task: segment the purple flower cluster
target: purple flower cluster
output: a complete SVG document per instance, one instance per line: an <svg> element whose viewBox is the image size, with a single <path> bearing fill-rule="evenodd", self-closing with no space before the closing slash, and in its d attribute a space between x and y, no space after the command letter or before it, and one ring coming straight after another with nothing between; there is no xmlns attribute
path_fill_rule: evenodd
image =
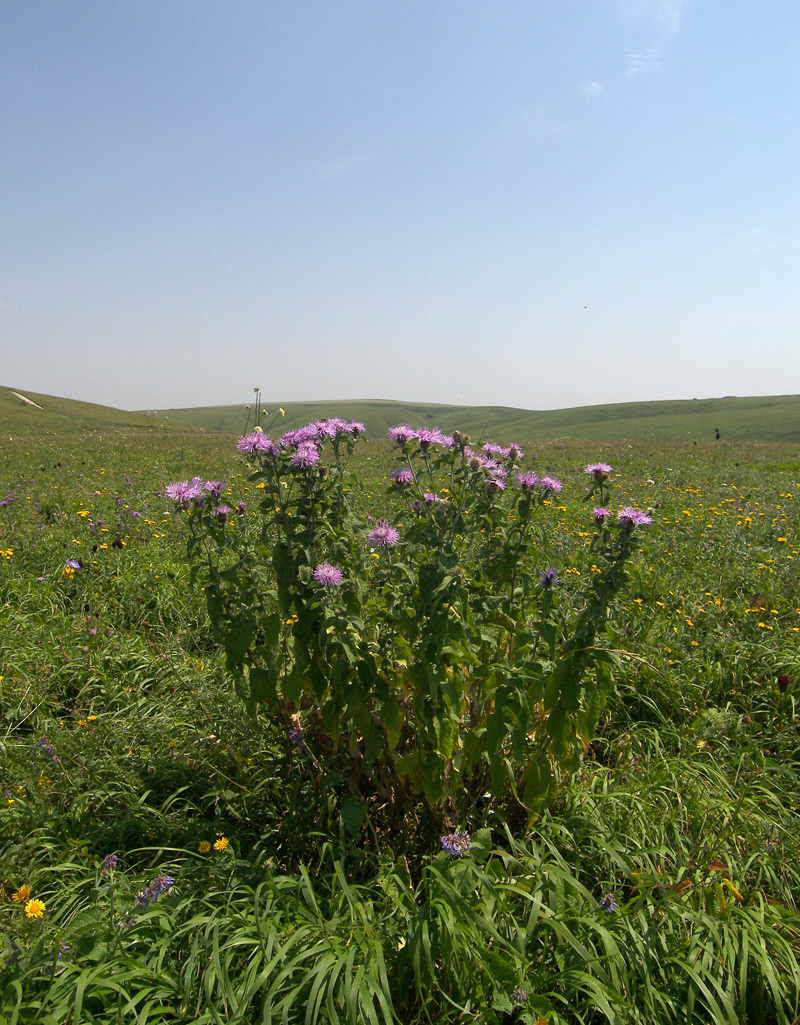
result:
<svg viewBox="0 0 800 1025"><path fill-rule="evenodd" d="M415 429L404 423L390 428L388 433L389 439L400 445L404 445L411 441L416 440L421 450L426 452L433 444L445 448L452 448L455 443L453 436L447 435L435 428L425 428Z"/></svg>
<svg viewBox="0 0 800 1025"><path fill-rule="evenodd" d="M137 894L134 908L126 913L122 920L118 924L118 928L123 929L130 928L134 923L137 915L147 909L151 903L164 894L174 883L174 879L167 875L159 875L154 877L150 885Z"/></svg>
<svg viewBox="0 0 800 1025"><path fill-rule="evenodd" d="M452 833L440 836L440 842L443 849L449 853L453 858L462 856L468 852L472 845L471 839L469 833L457 830Z"/></svg>
<svg viewBox="0 0 800 1025"><path fill-rule="evenodd" d="M106 878L117 868L119 859L116 854L110 854L105 857L101 870L101 877Z"/></svg>
<svg viewBox="0 0 800 1025"><path fill-rule="evenodd" d="M313 577L316 582L325 587L335 587L341 584L343 577L342 570L327 562L318 565L313 572Z"/></svg>
<svg viewBox="0 0 800 1025"><path fill-rule="evenodd" d="M609 914L615 913L618 909L618 904L615 898L614 894L610 893L605 895L603 899L600 902L600 907Z"/></svg>
<svg viewBox="0 0 800 1025"><path fill-rule="evenodd" d="M50 757L53 764L59 764L60 760L53 746L48 740L47 736L41 736L39 743L40 748Z"/></svg>
<svg viewBox="0 0 800 1025"><path fill-rule="evenodd" d="M182 505L187 504L192 501L201 502L207 493L215 498L219 498L224 487L223 482L215 480L208 481L204 483L201 477L196 476L190 481L173 482L165 488L165 494L171 499Z"/></svg>
<svg viewBox="0 0 800 1025"><path fill-rule="evenodd" d="M558 572L555 568L550 568L543 571L539 580L539 586L545 590L549 590L561 583Z"/></svg>

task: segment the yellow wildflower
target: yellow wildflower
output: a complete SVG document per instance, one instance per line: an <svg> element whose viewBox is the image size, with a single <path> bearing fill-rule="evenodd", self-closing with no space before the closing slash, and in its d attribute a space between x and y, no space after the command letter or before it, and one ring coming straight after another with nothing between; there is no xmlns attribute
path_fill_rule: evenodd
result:
<svg viewBox="0 0 800 1025"><path fill-rule="evenodd" d="M32 888L27 885L21 885L12 896L12 900L18 903L24 903L32 896Z"/></svg>
<svg viewBox="0 0 800 1025"><path fill-rule="evenodd" d="M208 853L211 849L211 845L209 841L204 840L199 843L198 849L199 853L204 854Z"/></svg>
<svg viewBox="0 0 800 1025"><path fill-rule="evenodd" d="M215 842L213 846L215 850L220 852L225 850L229 844L229 839L221 835Z"/></svg>
<svg viewBox="0 0 800 1025"><path fill-rule="evenodd" d="M42 901L36 898L28 900L25 906L25 915L29 918L41 918L46 910L46 904Z"/></svg>

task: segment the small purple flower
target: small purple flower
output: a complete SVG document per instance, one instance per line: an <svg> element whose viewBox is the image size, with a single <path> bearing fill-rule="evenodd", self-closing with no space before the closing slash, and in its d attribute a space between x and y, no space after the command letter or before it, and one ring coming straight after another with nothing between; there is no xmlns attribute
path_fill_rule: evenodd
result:
<svg viewBox="0 0 800 1025"><path fill-rule="evenodd" d="M398 485L403 486L410 484L414 481L414 472L409 468L398 468L392 470L390 474L390 479Z"/></svg>
<svg viewBox="0 0 800 1025"><path fill-rule="evenodd" d="M349 421L345 426L345 431L353 436L357 436L365 433L366 428L363 422L357 421Z"/></svg>
<svg viewBox="0 0 800 1025"><path fill-rule="evenodd" d="M305 749L304 733L302 727L298 724L289 730L289 738L293 743L298 754L302 754Z"/></svg>
<svg viewBox="0 0 800 1025"><path fill-rule="evenodd" d="M539 580L539 586L546 590L550 590L561 582L558 576L558 571L554 568L550 568L543 571Z"/></svg>
<svg viewBox="0 0 800 1025"><path fill-rule="evenodd" d="M327 562L318 565L313 572L313 577L316 582L325 587L335 587L341 584L343 577L342 570Z"/></svg>
<svg viewBox="0 0 800 1025"><path fill-rule="evenodd" d="M490 477L485 483L487 493L491 496L497 495L506 489L506 480L500 475Z"/></svg>
<svg viewBox="0 0 800 1025"><path fill-rule="evenodd" d="M291 465L297 468L307 469L319 462L319 452L315 444L310 441L306 441L299 444L296 451L291 457Z"/></svg>
<svg viewBox="0 0 800 1025"><path fill-rule="evenodd" d="M486 442L482 447L483 452L487 455L490 456L502 453L502 449L499 445L492 443Z"/></svg>
<svg viewBox="0 0 800 1025"><path fill-rule="evenodd" d="M457 830L452 833L440 836L441 845L444 850L449 852L452 858L460 857L467 853L472 845L469 833Z"/></svg>
<svg viewBox="0 0 800 1025"><path fill-rule="evenodd" d="M212 497L218 498L220 496L224 486L222 481L214 480L208 480L204 486L204 490L210 493Z"/></svg>
<svg viewBox="0 0 800 1025"><path fill-rule="evenodd" d="M74 570L78 570L83 568L83 564L78 560L67 560L66 565Z"/></svg>
<svg viewBox="0 0 800 1025"><path fill-rule="evenodd" d="M607 481L612 470L612 466L606 463L600 462L594 464L590 464L585 467L585 473L593 477L596 482L601 483Z"/></svg>
<svg viewBox="0 0 800 1025"><path fill-rule="evenodd" d="M191 483L187 481L174 482L166 487L165 492L168 497L181 504L186 504L193 500L197 499L201 494L201 488L195 478Z"/></svg>
<svg viewBox="0 0 800 1025"><path fill-rule="evenodd" d="M117 868L119 857L115 854L108 854L104 860L101 870L101 876L106 878Z"/></svg>
<svg viewBox="0 0 800 1025"><path fill-rule="evenodd" d="M520 446L516 444L513 444L502 451L503 457L511 460L512 461L519 461L523 456L523 451Z"/></svg>
<svg viewBox="0 0 800 1025"><path fill-rule="evenodd" d="M511 993L511 1001L516 1004L519 1005L526 1003L528 999L526 991L522 987L518 987Z"/></svg>
<svg viewBox="0 0 800 1025"><path fill-rule="evenodd" d="M51 759L54 764L60 764L60 759L51 743L49 741L46 735L40 738L39 746Z"/></svg>
<svg viewBox="0 0 800 1025"><path fill-rule="evenodd" d="M390 439L398 444L403 445L417 437L417 433L412 427L402 424L390 427L388 433Z"/></svg>
<svg viewBox="0 0 800 1025"><path fill-rule="evenodd" d="M546 494L553 493L557 493L561 491L563 486L560 480L556 478L548 476L546 476L541 479L540 484Z"/></svg>
<svg viewBox="0 0 800 1025"><path fill-rule="evenodd" d="M368 541L373 547L384 548L395 545L399 538L399 533L395 528L391 527L386 520L379 520L376 525L370 532L368 536Z"/></svg>
<svg viewBox="0 0 800 1025"><path fill-rule="evenodd" d="M244 516L247 511L247 504L242 500L240 500L237 505L237 510L240 515Z"/></svg>
<svg viewBox="0 0 800 1025"><path fill-rule="evenodd" d="M224 525L227 521L232 509L226 505L223 504L216 507L213 514L215 519L220 523Z"/></svg>
<svg viewBox="0 0 800 1025"><path fill-rule="evenodd" d="M423 496L424 502L429 505L441 502L441 499L432 492L426 492Z"/></svg>
<svg viewBox="0 0 800 1025"><path fill-rule="evenodd" d="M536 473L532 472L520 472L517 477L520 487L525 491L530 491L537 487L540 483L540 479Z"/></svg>
<svg viewBox="0 0 800 1025"><path fill-rule="evenodd" d="M613 914L619 909L614 894L609 893L600 901L600 907L609 914Z"/></svg>
<svg viewBox="0 0 800 1025"><path fill-rule="evenodd" d="M611 514L610 509L603 507L595 507L593 510L593 516L597 525L602 525Z"/></svg>
<svg viewBox="0 0 800 1025"><path fill-rule="evenodd" d="M618 512L617 517L619 526L623 532L631 532L635 527L646 526L652 523L651 517L639 510L633 507L625 507Z"/></svg>

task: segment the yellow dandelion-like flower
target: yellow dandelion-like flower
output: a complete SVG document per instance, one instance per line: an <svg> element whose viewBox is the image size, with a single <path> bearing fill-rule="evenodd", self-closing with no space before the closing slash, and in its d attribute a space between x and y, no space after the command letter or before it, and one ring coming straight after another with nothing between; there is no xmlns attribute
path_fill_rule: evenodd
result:
<svg viewBox="0 0 800 1025"><path fill-rule="evenodd" d="M204 854L208 853L211 849L211 845L209 841L204 840L199 843L198 849L199 853Z"/></svg>
<svg viewBox="0 0 800 1025"><path fill-rule="evenodd" d="M29 918L42 918L46 908L46 904L42 901L36 898L28 900L25 906L25 915Z"/></svg>
<svg viewBox="0 0 800 1025"><path fill-rule="evenodd" d="M215 850L220 852L225 850L229 846L229 841L227 837L221 836L215 841L213 846Z"/></svg>
<svg viewBox="0 0 800 1025"><path fill-rule="evenodd" d="M27 885L21 885L14 893L12 896L12 900L18 903L25 903L31 896L33 891L31 887Z"/></svg>

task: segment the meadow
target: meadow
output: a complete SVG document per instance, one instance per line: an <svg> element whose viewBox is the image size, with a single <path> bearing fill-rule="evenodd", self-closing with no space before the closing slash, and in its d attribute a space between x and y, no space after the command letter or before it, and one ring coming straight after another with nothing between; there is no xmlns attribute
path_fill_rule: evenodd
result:
<svg viewBox="0 0 800 1025"><path fill-rule="evenodd" d="M398 1023L792 1023L800 1020L800 716L798 698L800 453L793 444L531 441L519 436L524 471L564 486L537 493L535 541L524 552L531 604L513 629L481 635L472 654L434 637L442 664L426 676L392 634L393 671L407 686L454 687L460 672L486 695L487 719L457 708L460 737L427 741L422 722L404 722L387 743L387 721L343 699L318 711L289 673L280 685L253 661L242 669L258 638L238 646L231 631L260 577L234 577L230 537L255 559L267 536L254 513L269 483L234 437L143 422L69 422L39 431L6 428L0 486L0 1022L42 1025L289 1022ZM586 466L600 460L611 465L609 506L648 512L590 645L608 692L575 750L562 757L552 728L542 748L541 692L521 730L486 753L500 692L487 666L509 667L520 626L536 618L546 643L533 660L544 674L558 668L556 632L573 630L603 568L587 493ZM398 444L368 437L354 448L348 467L348 501L363 526L342 558L361 559L376 585L337 606L332 577L296 570L314 601L293 605L277 625L298 651L306 614L334 637L388 608L401 585L386 575L390 523L401 525L398 553L420 527L396 478ZM491 590L507 580L502 566L494 579L480 560L491 530L484 525L460 553L487 619L506 623ZM168 485L193 479L220 484L214 516L168 496ZM200 573L186 546L200 529L225 560ZM549 777L528 800L529 767L545 751ZM329 645L303 668L344 665ZM413 733L424 756L394 758ZM236 600L223 608L212 597L236 583ZM446 603L449 628L461 618L453 597ZM393 630L384 619L369 651ZM446 587L461 587L457 566Z"/></svg>

